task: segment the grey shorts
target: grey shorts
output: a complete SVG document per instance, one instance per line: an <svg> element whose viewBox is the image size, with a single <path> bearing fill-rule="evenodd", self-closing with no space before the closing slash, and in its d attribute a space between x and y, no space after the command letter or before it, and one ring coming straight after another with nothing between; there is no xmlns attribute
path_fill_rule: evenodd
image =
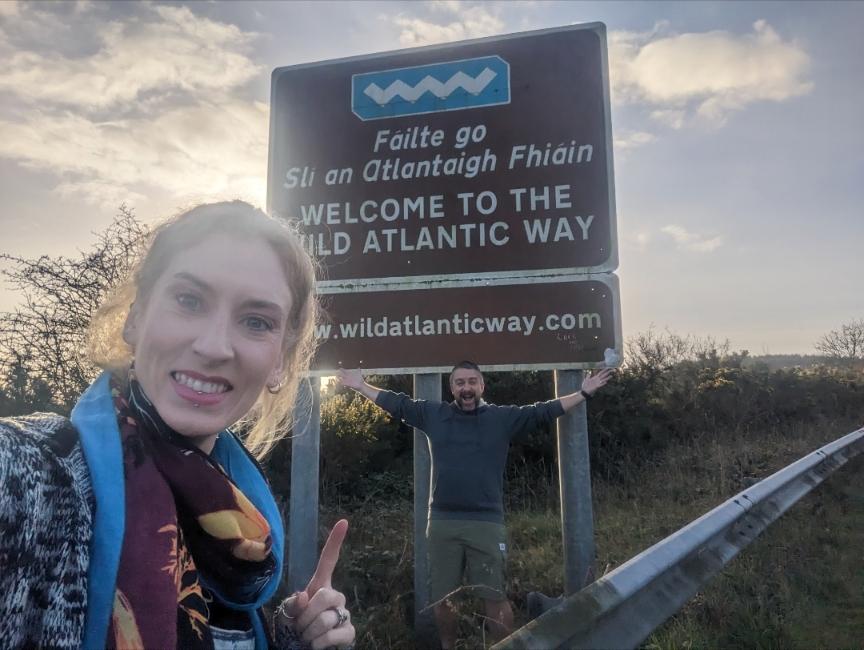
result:
<svg viewBox="0 0 864 650"><path fill-rule="evenodd" d="M485 600L498 601L506 599L505 568L507 549L505 525L493 522L464 520L430 519L427 526L427 534L429 558L429 590L430 602L436 603L461 587L463 575L466 579L464 590Z"/></svg>

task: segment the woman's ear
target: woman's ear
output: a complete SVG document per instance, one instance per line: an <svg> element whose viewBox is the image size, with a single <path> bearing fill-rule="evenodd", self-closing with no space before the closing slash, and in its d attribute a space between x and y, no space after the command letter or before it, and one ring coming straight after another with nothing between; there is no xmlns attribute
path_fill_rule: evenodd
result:
<svg viewBox="0 0 864 650"><path fill-rule="evenodd" d="M125 321L122 334L124 340L128 345L134 349L138 339L138 325L139 311L137 308L137 303L133 303L130 308Z"/></svg>
<svg viewBox="0 0 864 650"><path fill-rule="evenodd" d="M285 364L284 353L280 352L277 362L271 370L266 384L271 393L280 390L285 380Z"/></svg>
<svg viewBox="0 0 864 650"><path fill-rule="evenodd" d="M281 386L284 377L282 373L282 366L280 362L271 372L268 379L267 384L268 388L274 389Z"/></svg>

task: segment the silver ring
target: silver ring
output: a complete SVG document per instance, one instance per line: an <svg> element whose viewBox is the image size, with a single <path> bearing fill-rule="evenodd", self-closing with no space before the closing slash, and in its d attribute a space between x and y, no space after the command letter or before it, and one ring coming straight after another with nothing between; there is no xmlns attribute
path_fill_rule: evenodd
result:
<svg viewBox="0 0 864 650"><path fill-rule="evenodd" d="M286 606L290 600L286 597L279 605L276 610L276 615L280 616L289 621L294 621L294 617L289 616L286 611Z"/></svg>
<svg viewBox="0 0 864 650"><path fill-rule="evenodd" d="M349 613L345 608L341 607L331 607L330 610L336 614L337 618L337 622L333 627L334 629L342 626L348 621L349 617Z"/></svg>

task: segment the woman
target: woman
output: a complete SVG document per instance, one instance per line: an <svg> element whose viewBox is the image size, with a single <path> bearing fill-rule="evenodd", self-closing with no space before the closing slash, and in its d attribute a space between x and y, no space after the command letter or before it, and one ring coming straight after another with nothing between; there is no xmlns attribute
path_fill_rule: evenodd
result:
<svg viewBox="0 0 864 650"><path fill-rule="evenodd" d="M0 638L5 646L113 648L262 648L268 645L260 608L274 593L281 577L284 538L279 511L256 459L266 454L283 434L293 408L297 384L310 359L316 311L313 265L290 229L244 202L201 205L156 228L133 276L116 290L91 321L91 357L105 371L82 396L68 419L46 414L0 421ZM346 647L355 638L343 596L328 584L348 522L341 521L334 528L315 577L307 589L282 603L277 642L290 647ZM244 445L228 428L239 423L248 429Z"/></svg>

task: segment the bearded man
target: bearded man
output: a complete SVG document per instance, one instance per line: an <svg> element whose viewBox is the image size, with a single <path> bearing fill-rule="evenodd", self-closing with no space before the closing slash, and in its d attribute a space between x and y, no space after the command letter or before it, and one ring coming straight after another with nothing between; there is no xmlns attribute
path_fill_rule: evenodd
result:
<svg viewBox="0 0 864 650"><path fill-rule="evenodd" d="M468 578L465 589L482 598L493 636L498 640L512 633L514 615L505 590L506 533L503 511L503 478L510 442L518 435L549 424L591 396L609 380L612 370L604 369L584 380L580 391L549 401L526 406L497 406L483 401L484 381L479 365L470 361L463 361L455 365L450 375L450 389L454 399L451 403L412 399L404 394L383 390L366 383L360 370L339 370L339 382L370 399L393 416L424 432L429 440L432 469L432 479L427 528L429 556L429 590L442 647L446 650L456 647L457 619L447 599L462 587L463 574Z"/></svg>

